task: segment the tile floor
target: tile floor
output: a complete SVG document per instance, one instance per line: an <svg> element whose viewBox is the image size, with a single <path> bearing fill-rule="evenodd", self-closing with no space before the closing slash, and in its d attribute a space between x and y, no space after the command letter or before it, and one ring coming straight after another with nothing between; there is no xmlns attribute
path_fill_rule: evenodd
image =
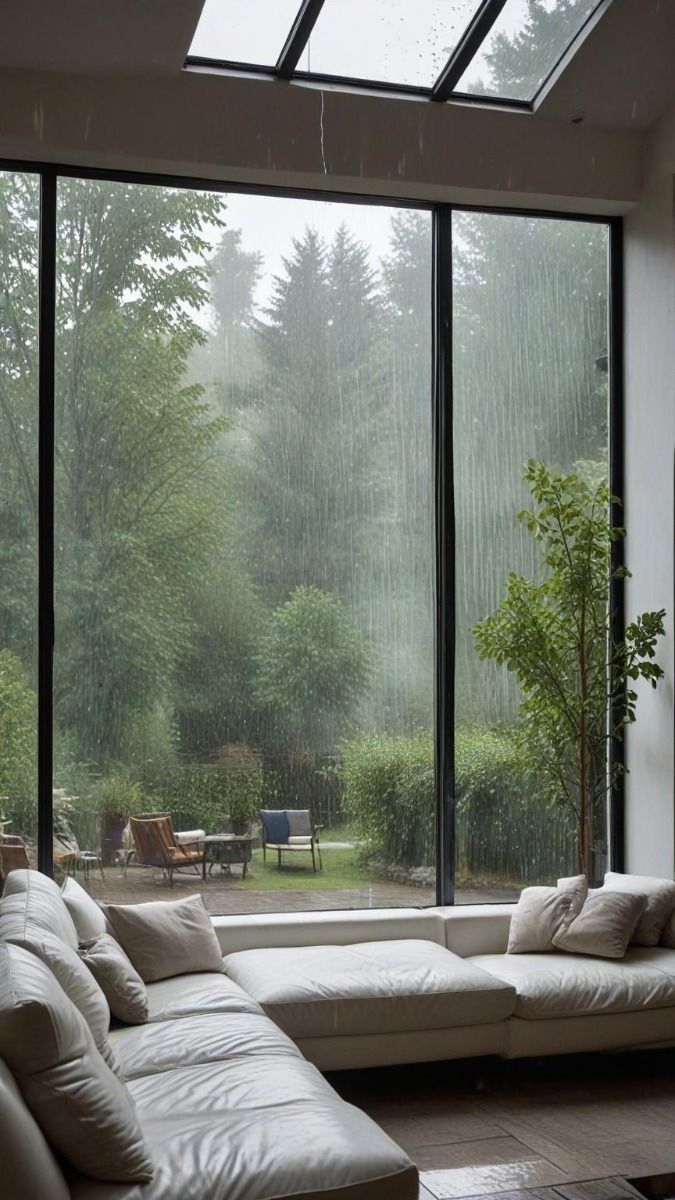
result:
<svg viewBox="0 0 675 1200"><path fill-rule="evenodd" d="M420 1200L449 1200L498 1194L501 1200L619 1200L637 1196L625 1179L675 1171L675 1050L609 1055L590 1055L512 1062L490 1059L330 1075L331 1082L344 1097L369 1113L412 1157L421 1171Z"/></svg>

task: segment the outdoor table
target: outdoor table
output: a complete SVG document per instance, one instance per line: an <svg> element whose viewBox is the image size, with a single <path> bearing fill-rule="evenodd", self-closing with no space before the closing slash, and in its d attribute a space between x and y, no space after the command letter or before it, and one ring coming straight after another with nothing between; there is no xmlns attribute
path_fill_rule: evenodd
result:
<svg viewBox="0 0 675 1200"><path fill-rule="evenodd" d="M204 847L203 872L203 878L205 882L207 875L207 865L210 876L214 864L219 863L222 869L233 864L242 864L242 878L246 878L247 865L251 860L253 843L255 839L253 835L217 834L207 836L202 839Z"/></svg>

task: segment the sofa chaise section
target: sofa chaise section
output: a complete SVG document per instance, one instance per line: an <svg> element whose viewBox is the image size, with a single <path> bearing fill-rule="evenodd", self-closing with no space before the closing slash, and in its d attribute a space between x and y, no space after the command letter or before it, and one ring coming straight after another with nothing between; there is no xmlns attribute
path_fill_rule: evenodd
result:
<svg viewBox="0 0 675 1200"><path fill-rule="evenodd" d="M390 1061L395 1046L396 1061L413 1061L408 1054L420 1055L426 1035L454 1032L453 1043L459 1048L467 1026L475 1033L468 1040L475 1054L500 1051L504 1022L514 1010L516 999L515 987L430 941L409 939L366 942L343 946L311 946L242 951L224 958L226 974L257 1001L269 1017L296 1041L308 1058L323 1068L351 1065L349 1059L365 1046L366 1039L378 1039L370 1046L368 1065ZM410 1039L407 1054L405 1050L406 1038ZM432 1039L437 1051L439 1038Z"/></svg>

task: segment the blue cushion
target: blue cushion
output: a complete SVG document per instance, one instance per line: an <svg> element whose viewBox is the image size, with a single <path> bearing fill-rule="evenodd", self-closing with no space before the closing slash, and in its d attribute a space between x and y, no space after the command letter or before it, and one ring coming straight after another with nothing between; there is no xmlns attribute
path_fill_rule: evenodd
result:
<svg viewBox="0 0 675 1200"><path fill-rule="evenodd" d="M288 842L289 834L289 828L288 819L285 810L261 810L260 815L263 823L265 834L265 840L270 843L277 844L284 844Z"/></svg>

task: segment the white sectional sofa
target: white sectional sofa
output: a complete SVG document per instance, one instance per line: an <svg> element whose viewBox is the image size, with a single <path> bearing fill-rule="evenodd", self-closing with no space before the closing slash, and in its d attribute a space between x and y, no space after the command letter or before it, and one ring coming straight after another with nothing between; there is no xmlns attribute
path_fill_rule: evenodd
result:
<svg viewBox="0 0 675 1200"><path fill-rule="evenodd" d="M0 1066L0 1149L7 1200L265 1200L321 1200L417 1200L417 1172L407 1156L362 1113L341 1101L318 1071L491 1054L515 1057L675 1043L675 949L632 947L620 962L563 953L506 954L513 905L214 918L213 922L223 955L223 973L186 974L148 984L149 1017L145 1025L118 1025L107 1034L122 1077L134 1101L156 1172L150 1184L110 1184L61 1170L5 1067ZM0 939L28 948L35 929L77 947L78 933L56 885L31 871L12 872L0 908ZM58 1185L36 1185L37 1162L43 1175L46 1154Z"/></svg>

